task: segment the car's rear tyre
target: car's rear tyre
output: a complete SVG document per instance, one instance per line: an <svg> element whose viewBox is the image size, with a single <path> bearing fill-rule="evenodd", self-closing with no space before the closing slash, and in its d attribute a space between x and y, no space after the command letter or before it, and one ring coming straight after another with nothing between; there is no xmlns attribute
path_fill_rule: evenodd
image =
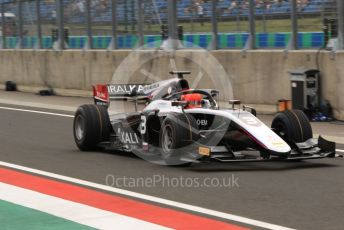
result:
<svg viewBox="0 0 344 230"><path fill-rule="evenodd" d="M273 120L271 128L281 137L288 143L295 142L297 143L304 142L313 137L311 125L308 118L303 111L299 110L286 110L286 111L278 113Z"/></svg>
<svg viewBox="0 0 344 230"><path fill-rule="evenodd" d="M161 150L161 154L163 159L167 165L187 165L190 163L182 162L181 157L185 151L183 148L193 143L193 141L197 141L199 138L198 128L197 123L194 117L188 114L174 114L172 115L168 115L164 120L162 124L160 132L159 139Z"/></svg>
<svg viewBox="0 0 344 230"><path fill-rule="evenodd" d="M83 105L78 108L75 114L73 127L74 135L75 142L79 149L83 151L88 151L95 150L100 142L108 140L110 135L111 125L109 117L107 110L103 107L98 105L89 104L87 105Z"/></svg>

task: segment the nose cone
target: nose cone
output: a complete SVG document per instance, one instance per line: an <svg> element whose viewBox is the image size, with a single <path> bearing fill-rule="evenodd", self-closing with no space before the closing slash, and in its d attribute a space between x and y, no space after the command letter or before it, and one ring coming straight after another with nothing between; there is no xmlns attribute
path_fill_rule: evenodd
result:
<svg viewBox="0 0 344 230"><path fill-rule="evenodd" d="M269 129L265 131L266 135L261 135L260 138L258 138L267 148L269 150L274 153L284 155L290 153L291 149L289 145L280 137L271 130Z"/></svg>

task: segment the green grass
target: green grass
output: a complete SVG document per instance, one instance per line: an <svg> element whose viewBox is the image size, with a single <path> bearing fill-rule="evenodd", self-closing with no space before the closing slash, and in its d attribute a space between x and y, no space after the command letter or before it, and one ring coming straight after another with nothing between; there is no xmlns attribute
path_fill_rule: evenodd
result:
<svg viewBox="0 0 344 230"><path fill-rule="evenodd" d="M264 32L268 33L285 32L291 32L291 19L274 19L268 18L265 20L256 20L256 32L260 33ZM224 21L219 18L218 25L218 29L219 33L229 33L248 32L249 23L248 23L247 19L243 19L234 21ZM316 17L312 18L300 18L298 21L299 32L307 32L322 31L322 21L321 17ZM210 21L205 22L202 26L199 22L182 22L177 24L184 26L184 33L209 33L213 30ZM97 24L93 24L92 27L94 36L99 35L111 35L111 23ZM86 27L82 24L66 24L64 25L70 29L70 36L86 35ZM154 34L160 34L160 25L156 24L150 25L145 24L143 29L145 35ZM138 33L136 24L133 31L131 25L127 25L127 33L124 25L118 25L118 33L121 34L130 33L128 34ZM51 35L51 29L55 25L42 25L43 35ZM30 32L35 33L35 27L32 31L28 28Z"/></svg>

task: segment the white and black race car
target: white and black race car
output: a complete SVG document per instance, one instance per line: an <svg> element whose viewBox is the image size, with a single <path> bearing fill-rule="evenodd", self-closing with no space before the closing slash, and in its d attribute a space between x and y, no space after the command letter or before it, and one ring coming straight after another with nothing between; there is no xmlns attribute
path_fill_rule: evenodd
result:
<svg viewBox="0 0 344 230"><path fill-rule="evenodd" d="M329 157L335 157L335 143L326 140L320 136L317 140L313 138L312 128L306 115L301 110L289 110L277 113L270 129L256 117L256 111L250 107L240 105L240 101L232 100L227 108L221 108L216 100L218 90L200 89L190 89L184 75L191 73L186 71L174 71L170 73L178 77L148 85L97 85L93 87L95 104L83 105L77 109L74 120L74 137L79 150L88 151L103 148L132 152L147 159L160 161L170 165L215 160L221 162L315 159ZM111 100L130 100L134 102L137 111L138 102L143 101L147 104L143 110L130 113L111 114L108 110Z"/></svg>

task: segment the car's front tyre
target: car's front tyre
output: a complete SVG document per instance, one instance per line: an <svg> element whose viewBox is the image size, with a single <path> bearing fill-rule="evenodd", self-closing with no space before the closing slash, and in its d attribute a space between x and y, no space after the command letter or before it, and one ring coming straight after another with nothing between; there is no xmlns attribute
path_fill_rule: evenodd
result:
<svg viewBox="0 0 344 230"><path fill-rule="evenodd" d="M194 117L188 114L173 114L166 117L162 123L159 140L160 139L161 154L163 159L167 165L185 165L185 163L180 159L184 152L184 147L191 145L193 141L199 140L198 128L197 123Z"/></svg>
<svg viewBox="0 0 344 230"><path fill-rule="evenodd" d="M310 123L307 117L302 110L288 110L278 113L273 120L271 128L283 139L288 143L292 142L297 143L304 142L313 137L312 128Z"/></svg>

